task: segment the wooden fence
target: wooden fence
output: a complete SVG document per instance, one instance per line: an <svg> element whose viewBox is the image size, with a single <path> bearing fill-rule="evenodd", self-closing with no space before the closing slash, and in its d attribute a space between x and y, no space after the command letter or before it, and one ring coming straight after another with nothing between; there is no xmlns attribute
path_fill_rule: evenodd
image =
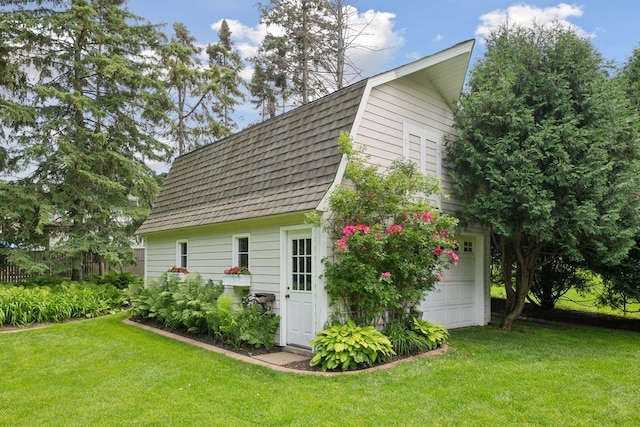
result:
<svg viewBox="0 0 640 427"><path fill-rule="evenodd" d="M103 262L97 254L86 254L84 265L84 277L91 275L99 275L108 271L127 272L138 275L144 275L144 248L134 248L135 264L127 266L123 266L122 268L111 266ZM0 282L15 283L26 278L42 276L44 274L30 274L9 263L4 256L0 256ZM35 251L30 254L35 261L45 261L49 266L54 262L59 264L65 261L58 259L52 259L50 254L43 251ZM70 268L65 272L59 273L56 275L66 278L70 278L71 274Z"/></svg>

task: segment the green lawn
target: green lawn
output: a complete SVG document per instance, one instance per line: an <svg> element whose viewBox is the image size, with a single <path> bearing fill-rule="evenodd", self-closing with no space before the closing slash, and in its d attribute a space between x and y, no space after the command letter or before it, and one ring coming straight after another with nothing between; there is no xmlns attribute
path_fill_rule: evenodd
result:
<svg viewBox="0 0 640 427"><path fill-rule="evenodd" d="M568 310L589 311L604 314L619 316L625 315L621 310L615 310L608 307L599 307L595 305L597 293L599 290L596 286L590 293L582 294L578 293L575 289L571 289L557 301L556 308ZM628 304L627 308L628 312L626 317L631 318L640 318L640 304ZM504 299L506 294L503 286L491 286L491 296Z"/></svg>
<svg viewBox="0 0 640 427"><path fill-rule="evenodd" d="M125 314L0 335L0 426L108 426L311 425L361 426L366 425L404 426L409 425L493 426L498 425L640 425L640 334L578 327L553 327L519 322L512 334L491 327L451 330L451 348L447 355L402 364L392 369L348 375L321 377L277 372L193 347L122 323Z"/></svg>

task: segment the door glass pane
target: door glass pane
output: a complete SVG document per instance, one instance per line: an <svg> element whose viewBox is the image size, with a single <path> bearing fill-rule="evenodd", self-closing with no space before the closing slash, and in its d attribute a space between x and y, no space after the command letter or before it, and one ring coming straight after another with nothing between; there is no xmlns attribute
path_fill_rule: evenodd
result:
<svg viewBox="0 0 640 427"><path fill-rule="evenodd" d="M291 286L292 290L305 291L312 291L312 252L311 239L307 238L301 239L292 239L291 249L292 247L291 264L292 282Z"/></svg>

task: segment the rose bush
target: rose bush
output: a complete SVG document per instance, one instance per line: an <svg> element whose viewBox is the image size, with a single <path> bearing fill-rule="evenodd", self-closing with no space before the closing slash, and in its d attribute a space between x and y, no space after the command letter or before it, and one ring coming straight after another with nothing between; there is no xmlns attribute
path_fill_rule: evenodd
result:
<svg viewBox="0 0 640 427"><path fill-rule="evenodd" d="M426 294L442 276L443 270L458 262L453 235L456 219L440 211L428 196L441 193L437 180L419 173L412 162L396 161L384 172L367 165L362 156L354 151L348 138L343 136L340 141L342 151L348 155L349 162L344 176L352 185L338 187L330 197L331 218L326 226L335 240L333 257L324 260L325 268L326 289L332 301L338 322L350 319L360 325L376 324L386 314L386 322L400 321L408 318Z"/></svg>

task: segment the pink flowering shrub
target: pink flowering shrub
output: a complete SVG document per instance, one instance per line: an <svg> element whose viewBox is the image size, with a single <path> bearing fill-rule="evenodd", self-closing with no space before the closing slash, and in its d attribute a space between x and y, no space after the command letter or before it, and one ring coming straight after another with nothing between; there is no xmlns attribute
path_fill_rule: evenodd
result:
<svg viewBox="0 0 640 427"><path fill-rule="evenodd" d="M456 220L436 209L421 195L440 192L437 182L418 173L412 163L396 162L384 173L375 168L365 166L364 162L354 154L348 141L341 140L341 146L350 159L345 175L354 185L338 187L329 200L332 214L329 230L334 238L334 256L325 260L326 289L342 322L349 318L361 325L374 324L387 312L390 321L406 319L441 277L445 269L457 263L458 257L454 250L456 242L452 238Z"/></svg>

